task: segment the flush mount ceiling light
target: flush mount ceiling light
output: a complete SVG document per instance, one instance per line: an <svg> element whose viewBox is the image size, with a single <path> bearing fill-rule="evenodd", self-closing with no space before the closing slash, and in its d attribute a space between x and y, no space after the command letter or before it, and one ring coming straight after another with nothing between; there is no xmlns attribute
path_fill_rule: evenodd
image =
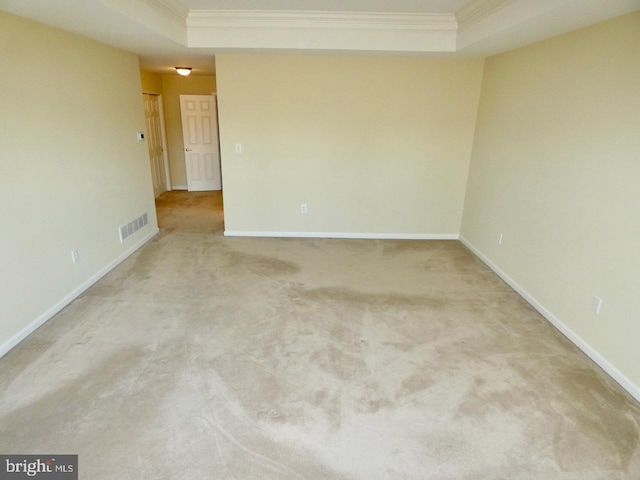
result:
<svg viewBox="0 0 640 480"><path fill-rule="evenodd" d="M181 75L184 76L188 76L191 72L192 68L190 67L175 67L176 72Z"/></svg>

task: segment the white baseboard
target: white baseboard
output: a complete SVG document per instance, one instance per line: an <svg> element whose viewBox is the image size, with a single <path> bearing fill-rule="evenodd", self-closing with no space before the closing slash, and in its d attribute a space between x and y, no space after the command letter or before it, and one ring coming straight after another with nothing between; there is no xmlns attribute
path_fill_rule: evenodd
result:
<svg viewBox="0 0 640 480"><path fill-rule="evenodd" d="M155 228L140 239L123 253L69 293L4 343L0 347L0 357L5 355L29 335L41 326L74 300L95 283L159 233L159 229Z"/></svg>
<svg viewBox="0 0 640 480"><path fill-rule="evenodd" d="M188 186L174 185L172 186L172 190L184 190L184 191L188 190Z"/></svg>
<svg viewBox="0 0 640 480"><path fill-rule="evenodd" d="M558 318L529 293L503 271L488 258L461 235L458 240L464 245L475 255L491 269L533 307L548 321L589 357L630 394L637 400L640 401L640 387L635 384L614 366L595 349Z"/></svg>
<svg viewBox="0 0 640 480"><path fill-rule="evenodd" d="M398 233L355 233L333 232L287 232L265 231L230 231L226 230L223 235L234 237L265 237L288 238L323 238L346 239L387 239L410 240L459 240L459 234L420 234Z"/></svg>

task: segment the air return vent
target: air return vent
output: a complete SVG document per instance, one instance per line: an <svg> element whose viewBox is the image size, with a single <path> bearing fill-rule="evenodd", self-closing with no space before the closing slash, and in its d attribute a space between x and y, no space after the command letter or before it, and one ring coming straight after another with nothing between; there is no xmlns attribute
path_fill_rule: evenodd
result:
<svg viewBox="0 0 640 480"><path fill-rule="evenodd" d="M120 240L123 244L125 240L132 235L137 231L146 225L147 225L148 221L147 213L145 213L127 224L123 225L119 228Z"/></svg>

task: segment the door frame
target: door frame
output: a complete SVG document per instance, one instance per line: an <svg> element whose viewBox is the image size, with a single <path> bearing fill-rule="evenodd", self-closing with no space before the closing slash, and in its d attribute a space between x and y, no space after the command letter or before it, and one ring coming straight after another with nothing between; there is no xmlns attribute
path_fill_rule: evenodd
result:
<svg viewBox="0 0 640 480"><path fill-rule="evenodd" d="M166 131L163 101L163 97L162 94L158 94L158 101L160 122L161 138L162 143L166 185L167 191L171 191L173 190L170 167L168 152Z"/></svg>

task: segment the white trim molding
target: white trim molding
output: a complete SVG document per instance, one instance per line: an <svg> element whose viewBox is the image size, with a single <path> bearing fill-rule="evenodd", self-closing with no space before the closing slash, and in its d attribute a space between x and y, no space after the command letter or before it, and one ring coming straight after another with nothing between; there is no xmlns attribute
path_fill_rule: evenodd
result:
<svg viewBox="0 0 640 480"><path fill-rule="evenodd" d="M459 9L455 14L458 24L458 30L461 31L481 21L514 2L516 0L473 0L473 1Z"/></svg>
<svg viewBox="0 0 640 480"><path fill-rule="evenodd" d="M253 27L262 28L298 28L302 29L317 28L324 28L336 30L365 29L382 29L401 30L408 29L457 31L457 22L454 14L423 14L344 12L290 11L255 10L194 10L189 12L186 22L188 27L228 28L232 27L247 28Z"/></svg>
<svg viewBox="0 0 640 480"><path fill-rule="evenodd" d="M142 0L149 4L156 10L170 17L179 22L186 22L189 11L179 0Z"/></svg>
<svg viewBox="0 0 640 480"><path fill-rule="evenodd" d="M269 231L230 231L226 230L223 235L233 237L264 237L287 238L323 238L346 239L377 239L400 240L459 240L459 234L422 234L400 233L358 233L336 232L291 232Z"/></svg>
<svg viewBox="0 0 640 480"><path fill-rule="evenodd" d="M4 343L0 345L0 357L5 355L28 336L68 305L90 287L154 237L159 233L159 228L154 228L119 256L66 295L52 306Z"/></svg>
<svg viewBox="0 0 640 480"><path fill-rule="evenodd" d="M165 187L168 191L172 189L172 184L170 168L169 157L169 152L167 144L167 137L165 120L164 109L164 103L162 94L158 94L158 101L159 113L161 136L163 152L163 161L165 173Z"/></svg>
<svg viewBox="0 0 640 480"><path fill-rule="evenodd" d="M461 235L458 240L492 270L548 321L575 345L590 358L637 400L640 401L640 387L634 383L615 367L594 348L545 307L532 295L523 288L508 275L496 265L485 255Z"/></svg>
<svg viewBox="0 0 640 480"><path fill-rule="evenodd" d="M188 33L188 44L189 48L208 47L238 49L303 49L345 51L448 52L455 51L458 25L454 14L353 13L341 12L262 11L254 10L194 10L189 12L186 22Z"/></svg>

